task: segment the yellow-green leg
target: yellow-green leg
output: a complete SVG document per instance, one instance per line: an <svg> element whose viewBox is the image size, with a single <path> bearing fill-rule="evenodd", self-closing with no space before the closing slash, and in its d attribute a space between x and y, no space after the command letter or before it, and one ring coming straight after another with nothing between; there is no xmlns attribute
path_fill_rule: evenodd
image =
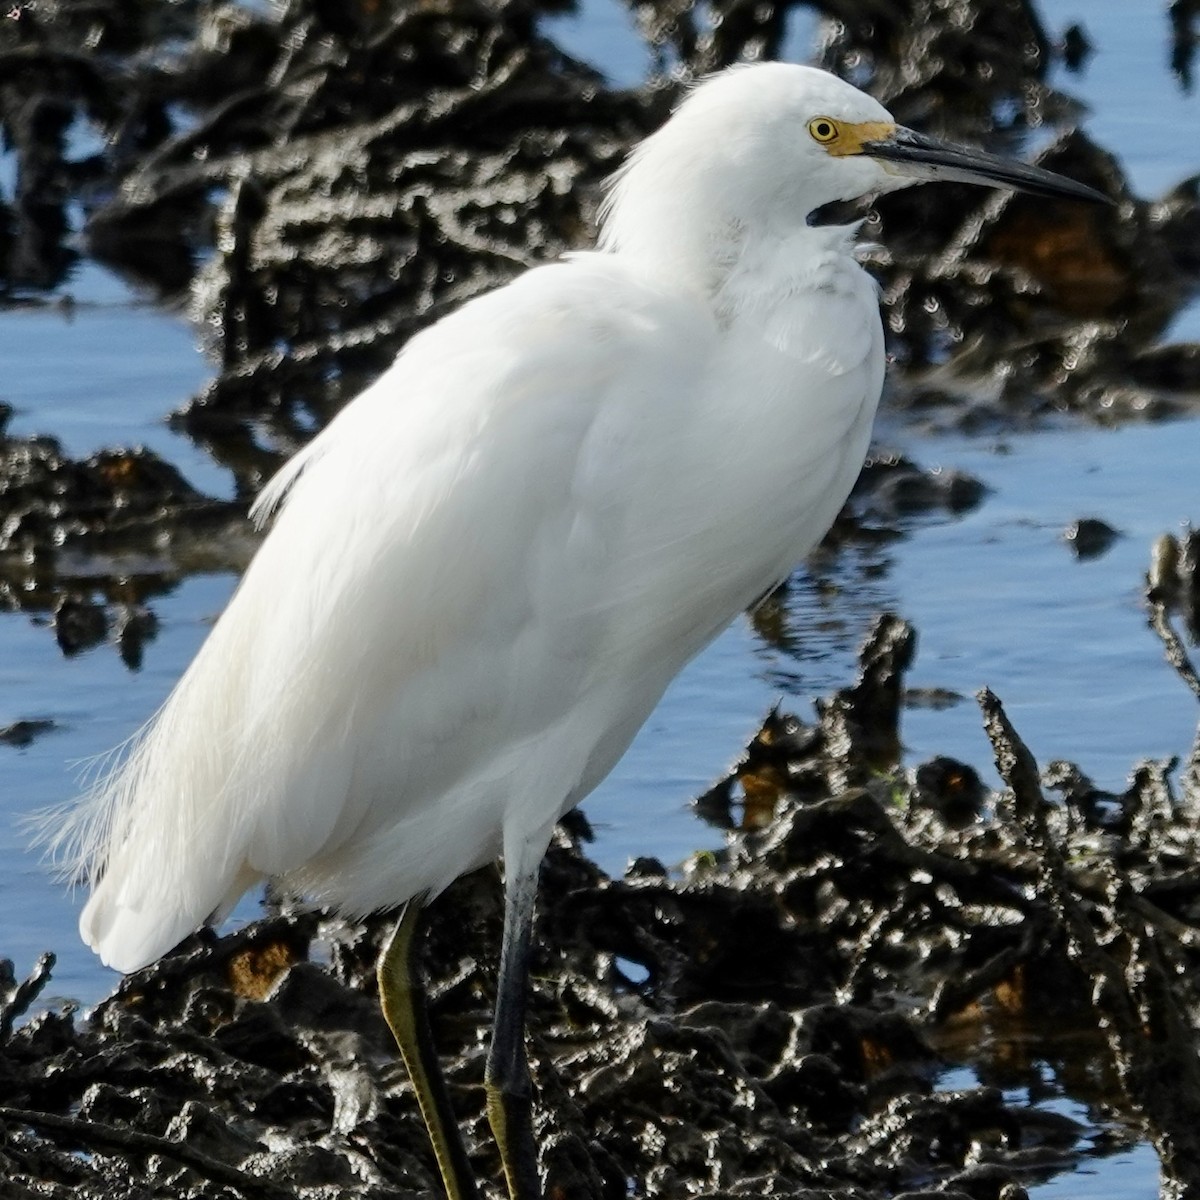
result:
<svg viewBox="0 0 1200 1200"><path fill-rule="evenodd" d="M531 867L506 854L505 924L491 1044L485 1074L488 1119L498 1146L511 1200L542 1200L532 1122L532 1086L525 1045L525 1014L528 980L528 961L537 878L535 857Z"/></svg>
<svg viewBox="0 0 1200 1200"><path fill-rule="evenodd" d="M449 1200L480 1200L432 1039L416 949L416 937L422 905L420 896L408 902L393 933L380 956L377 973L382 1009L412 1081Z"/></svg>

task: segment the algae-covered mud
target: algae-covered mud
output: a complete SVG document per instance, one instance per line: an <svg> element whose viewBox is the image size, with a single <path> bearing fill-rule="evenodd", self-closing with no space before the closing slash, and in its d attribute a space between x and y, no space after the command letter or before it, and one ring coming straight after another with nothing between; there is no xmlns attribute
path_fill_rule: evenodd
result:
<svg viewBox="0 0 1200 1200"><path fill-rule="evenodd" d="M714 761L737 761L726 778L686 762L687 693L638 745L639 796L671 790L694 801L671 837L630 826L618 855L606 849L602 802L566 822L543 872L530 1034L548 1196L998 1197L1200 1195L1197 945L1200 934L1197 537L1178 520L1200 521L1193 461L1200 394L1200 157L1192 130L1177 128L1177 170L1153 169L1114 115L1137 110L1148 143L1192 88L1200 9L1181 0L1113 8L1006 0L590 5L580 18L555 3L29 2L0 19L0 741L1 903L0 1086L0 1195L195 1197L437 1195L433 1155L373 996L373 960L387 920L352 926L268 896L265 917L223 938L203 933L84 1013L62 997L102 994L68 928L25 899L49 888L15 818L71 791L65 763L132 734L176 676L256 544L245 508L272 470L386 365L408 336L458 303L590 238L604 176L667 113L684 79L744 58L810 54L879 97L906 125L1036 160L1104 191L1113 206L1086 208L953 186L907 192L826 219L863 218L893 359L879 444L855 495L817 556L737 634L769 671L752 692L710 670L710 706L738 701L768 715L747 747L731 734ZM461 881L433 907L427 957L437 1038L483 1190L502 1194L481 1088L501 912L494 872ZM1124 34L1153 46L1154 110L1108 106L1093 120L1075 97L1096 98L1092 67ZM1094 715L1094 691L1120 712L1118 766L1048 736L1037 705L1001 703L1030 684L1048 708ZM1060 447L1138 426L1120 452L1144 473L1098 470L1109 490L1054 494ZM962 624L888 614L909 570ZM610 84L601 40L616 26L650 76L635 87ZM1074 569L1079 601L1032 605L1015 633L996 615ZM995 547L991 558L921 552L966 530ZM1023 509L1004 480L1033 465L1039 476ZM127 712L114 678L143 681L142 709ZM968 677L953 660L965 643L987 648ZM1108 644L1127 625L1143 640L1122 658ZM1138 507L1158 485L1179 501ZM1004 554L1029 564L1002 583ZM192 356L184 316L210 356ZM1121 619L1092 623L1103 600Z"/></svg>
<svg viewBox="0 0 1200 1200"><path fill-rule="evenodd" d="M543 1164L549 1196L1023 1197L1025 1185L1079 1166L1100 1126L1111 1147L1149 1136L1159 1154L1168 1195L1192 1194L1197 1185L1200 1074L1195 1057L1200 756L1194 755L1177 796L1162 764L1143 763L1124 795L1102 794L1068 763L1040 771L993 694L978 699L1006 791L990 797L969 765L935 759L907 779L893 773L904 671L914 651L914 631L897 617L881 617L862 652L858 682L823 702L815 725L773 712L729 777L698 801L704 814L732 830L727 852L696 858L679 877L647 857L613 880L586 861L587 822L568 819L544 867L531 1022ZM374 965L386 919L353 927L271 902L276 913L226 938L198 934L162 963L131 976L84 1021L50 1011L12 1028L36 1004L50 961L21 984L10 976L0 1022L5 1166L24 1194L247 1196L432 1194L437 1180L410 1088L395 1060L373 995ZM499 932L497 878L485 871L460 882L433 905L428 956L435 1028L480 1179L497 1180L499 1169L482 1111L484 1041ZM968 1041L983 1068L1021 1077L1037 1041L1094 1107L1090 1123L1012 1099L996 1085L937 1089L938 1071ZM1178 645L1165 598L1180 581L1162 579L1151 605L1180 671L1200 695L1200 683Z"/></svg>

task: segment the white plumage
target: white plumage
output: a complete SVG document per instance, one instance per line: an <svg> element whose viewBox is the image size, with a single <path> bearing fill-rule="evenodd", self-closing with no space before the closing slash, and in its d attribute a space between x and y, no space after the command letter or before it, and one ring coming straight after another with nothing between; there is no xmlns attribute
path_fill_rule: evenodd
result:
<svg viewBox="0 0 1200 1200"><path fill-rule="evenodd" d="M81 918L82 935L107 963L125 972L149 963L264 876L354 914L440 891L459 874L495 858L535 864L557 819L610 771L677 672L742 610L787 575L829 527L863 463L883 375L883 345L874 284L854 261L851 228L809 227L805 218L822 204L912 182L869 150L830 149L814 116L849 136L898 129L880 105L848 85L810 68L776 65L731 70L702 85L633 156L613 186L599 250L531 271L414 337L388 372L352 403L266 487L254 511L275 524L202 650L125 762L88 797L59 835L94 888Z"/></svg>

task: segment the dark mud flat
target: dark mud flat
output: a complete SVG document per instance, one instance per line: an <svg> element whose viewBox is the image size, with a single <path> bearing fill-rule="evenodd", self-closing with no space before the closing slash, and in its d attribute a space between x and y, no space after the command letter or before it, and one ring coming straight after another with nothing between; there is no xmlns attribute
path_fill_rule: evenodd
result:
<svg viewBox="0 0 1200 1200"><path fill-rule="evenodd" d="M1141 763L1124 794L1101 793L1071 764L1036 766L992 695L980 700L1006 791L993 797L970 766L940 757L906 775L898 762L903 673L915 649L911 629L885 617L863 651L859 683L822 703L816 725L773 713L733 774L696 802L730 836L726 852L695 858L680 877L643 858L617 881L587 862L583 821L565 827L544 868L531 1030L543 1161L551 1196L999 1197L1081 1164L1081 1124L984 1086L939 1092L940 1046L1082 1034L1096 1117L1111 1138L1146 1136L1162 1160L1165 1196L1200 1195L1199 939L1200 748L1186 764ZM154 649L154 599L193 570L240 566L252 546L244 506L273 468L382 368L412 333L465 299L588 239L603 178L674 100L675 82L618 92L539 34L552 2L224 5L39 1L0 21L0 121L17 166L13 194L0 200L0 304L40 304L63 287L82 249L169 303L186 304L208 333L215 377L173 420L231 471L239 498L230 504L195 493L169 464L132 449L73 462L50 437L0 439L0 605L42 617L65 655L114 638L131 668ZM893 195L866 213L893 356L889 403L917 427L1008 430L1067 410L1092 421L1194 414L1200 402L1200 349L1159 340L1200 281L1200 197L1194 177L1149 203L1132 195L1115 160L1074 126L1071 102L1046 84L1049 63L1086 56L1085 31L1052 38L1026 0L686 4L648 0L632 9L660 64L697 72L780 50L793 7L830 17L822 54L915 126L1012 153L1031 129L1060 130L1039 161L1102 189L1115 205L1087 210L963 188ZM433 1158L373 995L373 963L387 920L354 927L280 904L276 914L225 940L206 934L124 984L89 1016L41 1010L51 959L28 981L0 974L0 1196L193 1197L436 1195ZM433 907L428 952L436 1029L479 1178L498 1195L498 1166L482 1114L483 1063L500 926L497 881L487 873L460 882ZM822 554L831 559L856 540L893 539L905 513L976 505L981 485L879 452ZM1196 538L1160 543L1151 579L1150 615L1180 676L1200 696L1187 642L1196 637ZM1191 72L1200 15L1177 2L1163 28L1181 81ZM33 718L0 731L14 745L48 731ZM100 137L82 153L69 134L81 122ZM768 640L776 633L769 604L755 618Z"/></svg>
<svg viewBox="0 0 1200 1200"><path fill-rule="evenodd" d="M697 802L707 818L733 827L726 853L695 860L681 879L642 859L619 881L602 876L581 851L587 823L577 814L566 823L543 869L530 1031L538 1100L538 1129L549 1196L967 1197L1018 1200L1026 1185L1079 1165L1082 1125L1056 1112L1008 1102L996 1087L935 1091L942 1058L932 1046L1008 1027L1048 1038L1064 1021L1096 1038L1091 1057L1123 1119L1155 1142L1168 1196L1200 1189L1200 1077L1194 1031L1200 1018L1200 741L1174 795L1165 763L1139 764L1124 795L1101 795L1068 763L1040 772L993 694L978 697L1007 790L991 797L970 767L940 758L908 778L894 771L904 674L916 642L904 621L883 617L862 652L859 682L822 702L814 726L773 712L732 774ZM18 985L7 963L0 1017L0 1160L11 1196L362 1196L438 1194L435 1169L414 1099L376 1005L373 967L387 918L353 926L312 912L279 912L225 939L199 935L166 960L129 978L85 1020L46 1011L13 1028L34 1003L52 964ZM426 952L435 1027L476 1171L495 1195L500 1172L483 1113L483 1069L500 919L498 879L489 870L460 881L431 908ZM1165 595L1179 579L1163 580L1150 607L1181 673L1200 697L1200 684L1174 632Z"/></svg>

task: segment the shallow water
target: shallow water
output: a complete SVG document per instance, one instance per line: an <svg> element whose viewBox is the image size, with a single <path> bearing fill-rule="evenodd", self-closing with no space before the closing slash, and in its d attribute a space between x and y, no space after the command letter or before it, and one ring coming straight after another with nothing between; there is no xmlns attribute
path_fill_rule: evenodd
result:
<svg viewBox="0 0 1200 1200"><path fill-rule="evenodd" d="M1102 786L1119 788L1136 758L1186 753L1197 721L1194 702L1164 662L1139 608L1139 589L1152 538L1186 520L1200 524L1200 420L1102 430L1073 424L1000 438L918 437L888 426L885 439L924 465L966 470L991 488L982 506L967 516L912 519L907 539L870 554L851 555L827 588L798 576L790 606L801 650L793 656L763 645L741 620L679 678L622 764L585 807L597 830L595 857L615 872L633 855L653 854L672 864L721 838L696 820L687 804L732 761L766 709L779 698L805 715L812 698L851 681L854 650L877 612L891 608L916 624L922 640L910 684L950 689L969 699L943 711L912 709L903 727L908 765L940 752L964 758L997 782L970 693L986 684L996 691L1040 760L1070 756ZM0 614L0 727L18 719L49 718L61 727L22 751L0 745L0 951L26 970L43 948L59 953L54 992L91 1002L114 981L81 947L73 930L77 903L48 877L15 824L17 817L71 796L74 764L118 744L146 719L169 690L235 585L231 575L193 577L153 604L162 625L139 673L131 673L108 645L65 660L50 633L27 615ZM17 407L14 432L53 434L75 455L103 445L146 443L174 463L202 491L229 495L228 476L163 424L163 416L201 386L207 369L183 320L138 305L113 277L89 267L74 282L75 310L0 313L0 397ZM1138 190L1153 196L1200 168L1200 149L1179 130L1200 128L1200 99L1183 95L1165 68L1167 49L1162 6L1125 0L1046 0L1043 10L1052 31L1082 18L1097 48L1086 72L1059 81L1093 109L1086 126L1098 142L1118 153ZM632 82L646 60L625 15L590 0L581 19L557 25L569 47ZM1157 1163L1145 1146L1104 1159L1102 1174L1065 1176L1032 1190L1035 1197L1156 1194ZM1071 519L1098 516L1121 530L1121 538L1097 560L1077 563L1060 535ZM1171 336L1200 339L1200 304L1177 320Z"/></svg>
<svg viewBox="0 0 1200 1200"><path fill-rule="evenodd" d="M143 670L131 673L111 646L101 646L73 658L64 658L43 618L0 613L0 728L20 719L51 719L59 727L23 750L0 745L0 934L0 953L27 970L42 950L52 949L59 955L54 991L90 1002L106 992L114 978L82 947L74 930L77 901L56 884L30 848L18 818L68 799L84 762L126 739L164 699L232 590L233 577L190 577L153 606L161 622L161 635L147 647ZM145 444L176 464L197 488L228 493L229 478L185 438L169 432L162 418L203 384L208 372L192 332L181 319L136 304L117 279L90 267L74 283L75 309L26 310L0 314L0 360L4 365L0 397L17 409L10 427L15 434L51 433L71 455L83 455L101 446Z"/></svg>
<svg viewBox="0 0 1200 1200"><path fill-rule="evenodd" d="M1077 75L1057 67L1052 81L1089 107L1085 128L1094 141L1117 154L1136 192L1148 198L1160 195L1200 169L1200 149L1194 133L1200 126L1200 92L1185 92L1169 68L1168 5L1151 0L1037 0L1048 34L1058 37L1072 22L1083 25L1095 51ZM1192 66L1200 76L1200 62Z"/></svg>
<svg viewBox="0 0 1200 1200"><path fill-rule="evenodd" d="M1014 1107L1035 1107L1068 1117L1085 1129L1075 1147L1083 1157L1080 1167L1070 1172L1061 1172L1044 1182L1025 1184L1031 1200L1115 1200L1156 1200L1159 1194L1159 1176L1157 1156L1149 1143L1122 1144L1134 1141L1132 1132L1107 1119L1098 1119L1097 1114L1085 1104L1065 1094L1051 1066L1045 1062L1036 1062L1030 1066L1036 1077L1035 1085L1002 1087L1005 1102ZM988 1082L969 1066L947 1069L937 1080L937 1091L967 1090ZM1123 1146L1115 1151L1111 1148L1113 1143Z"/></svg>
<svg viewBox="0 0 1200 1200"><path fill-rule="evenodd" d="M1154 1149L1144 1142L1129 1149L1103 1156L1073 1172L1061 1174L1041 1185L1031 1186L1027 1190L1031 1200L1156 1200L1160 1196L1158 1162Z"/></svg>

